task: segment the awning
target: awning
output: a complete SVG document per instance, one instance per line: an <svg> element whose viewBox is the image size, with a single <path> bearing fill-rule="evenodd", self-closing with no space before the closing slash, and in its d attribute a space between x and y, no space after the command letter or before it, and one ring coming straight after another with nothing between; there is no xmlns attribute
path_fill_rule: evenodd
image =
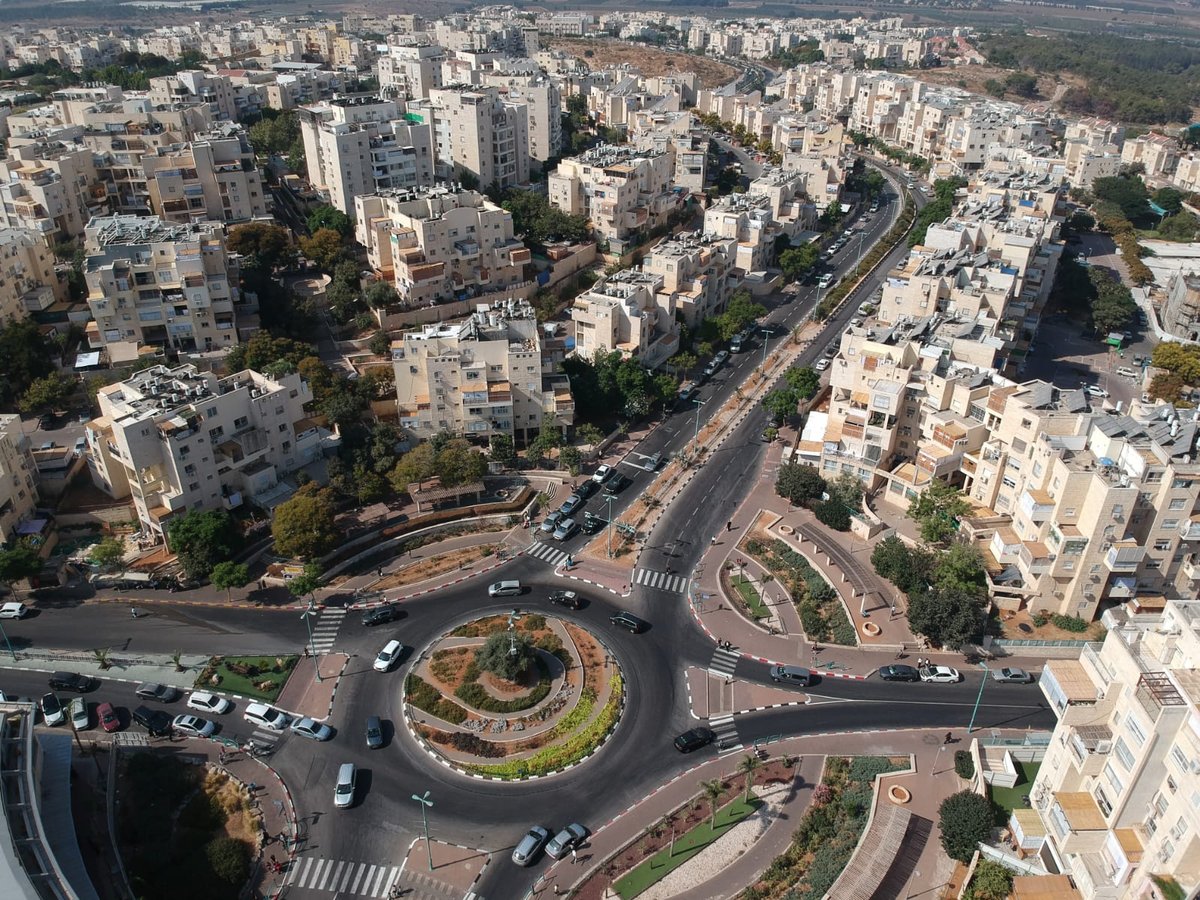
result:
<svg viewBox="0 0 1200 900"><path fill-rule="evenodd" d="M92 352L81 353L76 356L75 369L83 369L98 366L100 363L100 351L90 351Z"/></svg>

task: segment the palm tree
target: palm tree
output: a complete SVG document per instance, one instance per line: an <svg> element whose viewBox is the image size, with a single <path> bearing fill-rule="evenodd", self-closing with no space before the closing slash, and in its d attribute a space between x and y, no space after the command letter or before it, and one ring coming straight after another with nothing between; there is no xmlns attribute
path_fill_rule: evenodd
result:
<svg viewBox="0 0 1200 900"><path fill-rule="evenodd" d="M97 648L92 651L100 669L107 670L111 664L109 660L110 652L109 648Z"/></svg>
<svg viewBox="0 0 1200 900"><path fill-rule="evenodd" d="M701 782L701 786L710 804L711 816L710 824L712 829L715 830L715 819L718 807L717 806L718 801L724 792L724 786L720 780L716 779Z"/></svg>
<svg viewBox="0 0 1200 900"><path fill-rule="evenodd" d="M744 774L746 778L744 800L748 801L750 791L753 784L755 771L760 767L760 760L756 755L748 754L739 762L738 769L739 773Z"/></svg>
<svg viewBox="0 0 1200 900"><path fill-rule="evenodd" d="M173 652L170 657L175 667L175 672L180 672L184 671L184 667L181 662L183 652L181 649Z"/></svg>

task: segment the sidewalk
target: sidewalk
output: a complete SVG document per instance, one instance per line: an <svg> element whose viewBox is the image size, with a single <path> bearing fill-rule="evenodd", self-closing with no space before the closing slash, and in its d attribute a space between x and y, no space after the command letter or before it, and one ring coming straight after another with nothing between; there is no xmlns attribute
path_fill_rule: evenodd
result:
<svg viewBox="0 0 1200 900"><path fill-rule="evenodd" d="M335 696L342 676L351 657L343 652L319 656L320 675L322 680L317 680L315 668L318 661L307 655L299 659L279 695L274 705L288 712L322 721L327 720L332 713Z"/></svg>
<svg viewBox="0 0 1200 900"><path fill-rule="evenodd" d="M49 651L44 653L18 650L18 659L14 661L10 654L0 658L0 668L48 673L62 671L85 674L99 679L134 683L151 682L168 685L187 691L192 689L196 679L208 663L210 657L205 655L187 654L181 656L180 661L183 671L179 672L170 656L149 654L129 657L114 653L110 658L110 669L102 669L92 654L79 651Z"/></svg>
<svg viewBox="0 0 1200 900"><path fill-rule="evenodd" d="M915 772L881 778L880 791L885 792L892 783L901 783L913 794L909 809L915 815L936 822L936 810L942 799L960 789L959 779L954 775L952 750L966 748L965 736L959 732L956 744L943 745L945 731L914 730L877 733L826 734L787 739L767 747L772 756L800 756L805 787L816 784L825 756L912 756ZM552 897L554 884L564 893L579 885L654 823L701 792L700 781L729 775L736 770L740 754L708 760L692 767L594 831L585 846L586 870L577 873L568 858L549 867L532 896ZM796 791L777 821L770 826L751 851L733 862L724 872L688 896L705 897L730 897L752 882L787 846L808 804L811 791ZM944 884L953 872L953 863L941 852L935 825L922 847L904 847L900 856L917 858L912 876L908 896L919 896ZM580 900L595 900L589 895Z"/></svg>

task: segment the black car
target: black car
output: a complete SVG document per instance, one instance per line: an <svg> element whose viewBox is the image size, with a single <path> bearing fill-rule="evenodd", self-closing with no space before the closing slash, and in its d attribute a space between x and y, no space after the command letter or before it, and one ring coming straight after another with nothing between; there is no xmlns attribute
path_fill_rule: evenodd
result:
<svg viewBox="0 0 1200 900"><path fill-rule="evenodd" d="M132 711L131 716L132 720L146 729L151 736L162 736L169 735L172 730L172 718L166 711L153 709L143 706L139 706Z"/></svg>
<svg viewBox="0 0 1200 900"><path fill-rule="evenodd" d="M702 748L712 743L716 738L716 734L710 729L703 727L696 727L682 733L674 739L674 746L680 753L689 753Z"/></svg>
<svg viewBox="0 0 1200 900"><path fill-rule="evenodd" d="M376 716L369 716L366 722L366 742L369 749L376 749L383 746L383 732L380 718Z"/></svg>
<svg viewBox="0 0 1200 900"><path fill-rule="evenodd" d="M90 691L94 686L94 680L89 676L77 673L61 672L54 672L48 680L49 687L54 690L62 690L83 693Z"/></svg>
<svg viewBox="0 0 1200 900"><path fill-rule="evenodd" d="M140 698L159 702L168 703L178 699L180 692L175 687L156 683L141 683L134 693Z"/></svg>
<svg viewBox="0 0 1200 900"><path fill-rule="evenodd" d="M581 527L582 531L586 534L593 535L598 533L604 529L608 523L605 519L590 513L585 513Z"/></svg>
<svg viewBox="0 0 1200 900"><path fill-rule="evenodd" d="M576 488L574 493L585 501L599 491L601 486L596 482L589 478Z"/></svg>
<svg viewBox="0 0 1200 900"><path fill-rule="evenodd" d="M887 665L879 668L879 675L882 680L889 681L899 681L916 682L920 680L920 674L916 668L908 665Z"/></svg>
<svg viewBox="0 0 1200 900"><path fill-rule="evenodd" d="M624 628L635 634L644 631L648 626L647 622L632 614L626 611L622 611L610 616L610 622L612 625Z"/></svg>
<svg viewBox="0 0 1200 900"><path fill-rule="evenodd" d="M577 610L581 608L581 600L579 596L576 592L567 590L559 590L551 593L548 598L550 603Z"/></svg>
<svg viewBox="0 0 1200 900"><path fill-rule="evenodd" d="M611 496L616 496L631 484L632 480L628 477L618 472L608 480L604 487L604 493Z"/></svg>
<svg viewBox="0 0 1200 900"><path fill-rule="evenodd" d="M379 607L366 611L363 615L361 621L364 626L372 626L389 623L395 620L399 617L399 609L393 604L386 604Z"/></svg>

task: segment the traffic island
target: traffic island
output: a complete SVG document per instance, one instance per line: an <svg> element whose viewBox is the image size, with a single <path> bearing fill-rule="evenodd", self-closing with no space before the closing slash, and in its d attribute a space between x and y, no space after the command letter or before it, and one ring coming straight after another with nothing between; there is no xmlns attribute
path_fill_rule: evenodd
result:
<svg viewBox="0 0 1200 900"><path fill-rule="evenodd" d="M624 691L622 675L611 653L596 636L572 622L538 614L488 616L465 623L431 642L419 655L404 683L404 725L430 756L453 770L475 777L499 780L519 780L556 774L589 758L614 732L623 709Z"/></svg>

